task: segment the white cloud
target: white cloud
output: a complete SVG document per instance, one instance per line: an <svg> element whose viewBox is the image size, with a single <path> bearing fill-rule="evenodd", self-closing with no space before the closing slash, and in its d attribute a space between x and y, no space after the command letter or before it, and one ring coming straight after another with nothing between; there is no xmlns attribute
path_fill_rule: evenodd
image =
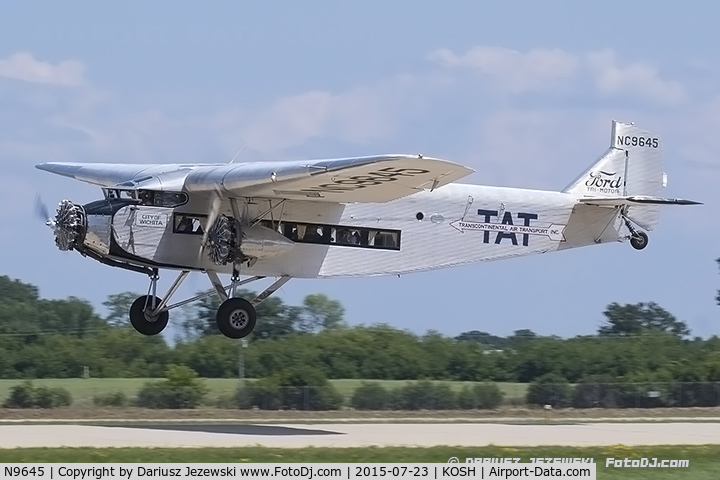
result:
<svg viewBox="0 0 720 480"><path fill-rule="evenodd" d="M486 46L475 46L463 54L458 55L447 49L440 49L430 54L429 59L435 61L448 68L462 68L474 70L494 81L499 88L515 93L544 90L552 87L574 76L580 63L576 57L559 49L534 49L524 53L505 48Z"/></svg>
<svg viewBox="0 0 720 480"><path fill-rule="evenodd" d="M520 104L487 102L502 93L561 91L573 97L584 92L582 101L587 103L588 88L611 96L631 92L653 99L683 98L682 86L662 80L655 70L642 63L619 64L612 51L574 54L558 49L534 49L524 52L498 47L477 46L460 55L448 50L437 50L430 55L435 67L422 73L393 76L365 85L336 90L317 89L282 97L254 111L235 105L215 111L174 112L152 105L133 112L111 93L86 84L82 88L44 91L52 94L51 99L33 107L44 112L45 123L54 129L35 138L23 138L23 144L41 143L46 146L74 144L75 153L84 159L118 161L225 161L244 145L241 159L280 159L292 149L302 148L314 139L331 139L331 144L366 145L373 150L397 137L393 144L416 146L418 135L435 137L435 130L451 140L450 146L439 147L457 156L465 144L473 145L470 151L483 153L483 158L532 158L543 148L549 125L559 126L573 116L563 111L569 104L530 109ZM15 54L7 60L0 60L0 75L8 76L9 64L44 66L42 81L83 85L82 64L65 62L55 65L37 61L30 54ZM465 69L497 84L499 90L492 91L458 80L458 70ZM452 125L456 132L473 131L471 140L445 130L442 125ZM416 137L404 135L411 126ZM544 174L539 171L531 174L536 178ZM426 143L431 146L438 141L430 139ZM638 120L632 117L618 119Z"/></svg>
<svg viewBox="0 0 720 480"><path fill-rule="evenodd" d="M250 147L258 150L279 149L296 144L310 138L322 135L328 125L333 99L332 95L327 92L319 91L313 91L279 99L266 112L262 113L244 130L244 134Z"/></svg>
<svg viewBox="0 0 720 480"><path fill-rule="evenodd" d="M513 94L535 91L546 91L559 86L568 86L570 81L581 79L580 73L587 72L592 76L594 89L602 94L611 95L633 94L652 101L670 105L679 104L685 97L685 90L679 82L663 79L655 67L643 62L633 62L621 65L612 50L606 50L578 55L558 49L548 49L538 48L523 52L505 48L486 46L476 46L461 55L446 49L437 50L429 55L430 59L449 69L464 69L471 70L491 80L498 90Z"/></svg>
<svg viewBox="0 0 720 480"><path fill-rule="evenodd" d="M85 67L82 62L71 60L63 61L56 64L40 61L34 58L32 54L24 52L20 52L12 55L6 59L0 59L0 77L28 82L67 87L75 87L85 85L84 75Z"/></svg>
<svg viewBox="0 0 720 480"><path fill-rule="evenodd" d="M312 138L329 137L352 143L362 143L370 140L389 136L393 134L398 116L395 109L413 80L408 77L400 77L382 84L352 89L341 93L334 93L317 90L281 98L266 110L248 118L241 129L243 138L250 148L263 152L272 152L299 145Z"/></svg>
<svg viewBox="0 0 720 480"><path fill-rule="evenodd" d="M657 101L667 104L676 104L683 100L685 96L684 88L678 82L662 80L656 69L649 65L642 63L632 63L625 66L619 66L614 52L606 50L588 54L586 59L588 66L596 76L596 85L599 91L608 94L618 94L627 93L636 94L651 100Z"/></svg>
<svg viewBox="0 0 720 480"><path fill-rule="evenodd" d="M285 150L299 146L314 138L330 138L337 141L359 144L378 138L387 138L394 134L397 122L403 118L396 110L401 107L408 111L415 111L403 100L414 95L411 89L427 90L424 85L418 86L410 76L398 76L378 83L337 92L314 90L283 97L256 111L232 106L222 110L170 115L162 108L148 108L138 111L129 111L121 107L119 100L107 93L91 87L75 90L71 101L59 104L56 112L47 117L47 124L83 139L81 145L87 156L115 159L129 158L133 161L226 161L242 146L244 152L240 158L276 158Z"/></svg>

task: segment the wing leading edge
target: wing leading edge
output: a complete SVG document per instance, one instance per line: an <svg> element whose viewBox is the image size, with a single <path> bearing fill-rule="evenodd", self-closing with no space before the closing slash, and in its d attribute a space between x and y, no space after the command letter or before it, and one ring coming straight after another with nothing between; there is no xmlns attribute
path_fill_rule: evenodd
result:
<svg viewBox="0 0 720 480"><path fill-rule="evenodd" d="M35 168L103 187L111 187L125 184L129 186L143 182L153 178L157 178L174 174L179 171L195 167L195 165L165 164L127 164L93 163L50 162L37 165Z"/></svg>

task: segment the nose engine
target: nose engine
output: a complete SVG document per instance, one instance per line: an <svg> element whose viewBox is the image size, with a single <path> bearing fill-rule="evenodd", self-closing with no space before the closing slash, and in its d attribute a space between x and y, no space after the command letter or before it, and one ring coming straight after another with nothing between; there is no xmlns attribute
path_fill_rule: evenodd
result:
<svg viewBox="0 0 720 480"><path fill-rule="evenodd" d="M84 208L68 200L62 200L57 208L56 214L54 219L50 219L46 222L54 231L56 245L62 251L69 251L75 249L83 243L87 230L87 218Z"/></svg>
<svg viewBox="0 0 720 480"><path fill-rule="evenodd" d="M92 202L82 206L65 199L57 207L55 217L47 220L46 224L53 230L56 246L62 251L76 250L83 254L96 254L102 256L109 254L111 239L111 219L114 211L129 202L122 200L105 200ZM47 210L43 207L43 214Z"/></svg>

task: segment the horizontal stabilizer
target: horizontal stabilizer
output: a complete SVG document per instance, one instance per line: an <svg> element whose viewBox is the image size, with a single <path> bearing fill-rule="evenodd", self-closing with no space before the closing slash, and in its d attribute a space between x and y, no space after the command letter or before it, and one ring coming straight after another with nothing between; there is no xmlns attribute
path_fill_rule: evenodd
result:
<svg viewBox="0 0 720 480"><path fill-rule="evenodd" d="M612 197L600 197L594 198L590 197L580 198L579 202L591 205L604 206L615 206L643 204L656 205L698 205L703 203L684 199L670 198L652 196L634 195L636 196Z"/></svg>

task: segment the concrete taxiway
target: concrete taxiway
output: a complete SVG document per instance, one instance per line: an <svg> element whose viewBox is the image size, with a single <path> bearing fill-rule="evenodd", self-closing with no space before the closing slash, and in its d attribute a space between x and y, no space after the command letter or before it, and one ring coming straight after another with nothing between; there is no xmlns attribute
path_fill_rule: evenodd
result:
<svg viewBox="0 0 720 480"><path fill-rule="evenodd" d="M293 448L312 446L323 447L394 446L483 446L492 444L498 446L526 446L559 445L570 446L720 444L720 423L625 423L621 424L599 423L531 425L486 424L479 423L465 424L364 424L268 425L156 423L118 426L96 425L0 425L0 448L37 447L227 447L257 446Z"/></svg>

